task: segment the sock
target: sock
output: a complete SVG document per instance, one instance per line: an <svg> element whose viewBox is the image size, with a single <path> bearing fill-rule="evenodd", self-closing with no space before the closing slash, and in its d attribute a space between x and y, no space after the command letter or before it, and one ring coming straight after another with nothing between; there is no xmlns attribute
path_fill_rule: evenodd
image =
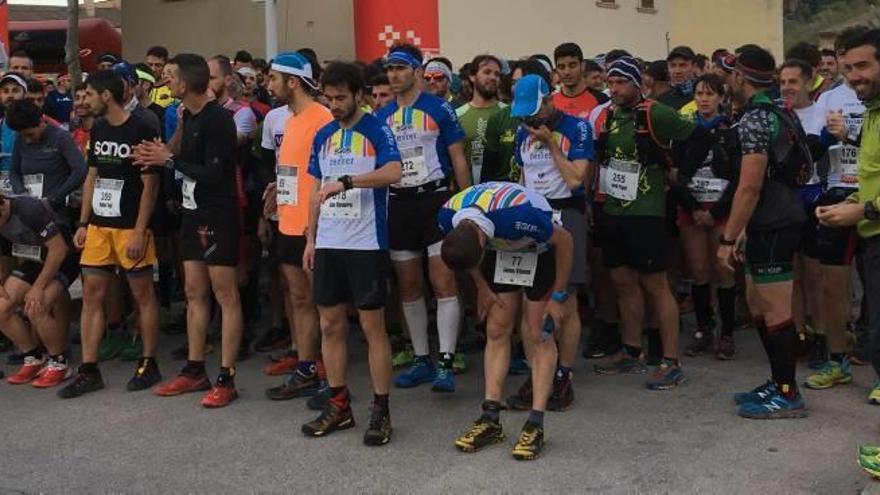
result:
<svg viewBox="0 0 880 495"><path fill-rule="evenodd" d="M421 297L415 301L402 303L403 311L405 320L408 326L415 356L426 356L429 352L427 331L428 317L424 298Z"/></svg>
<svg viewBox="0 0 880 495"><path fill-rule="evenodd" d="M350 407L349 396L349 392L347 386L344 385L339 387L330 387L330 391L331 397L328 401L333 404L342 410L346 410Z"/></svg>
<svg viewBox="0 0 880 495"><path fill-rule="evenodd" d="M306 378L310 378L315 374L316 370L316 364L314 361L310 361L300 360L297 368L296 373L302 377Z"/></svg>
<svg viewBox="0 0 880 495"><path fill-rule="evenodd" d="M451 369L453 364L454 358L454 353L442 353L437 363L442 367L447 369Z"/></svg>
<svg viewBox="0 0 880 495"><path fill-rule="evenodd" d="M219 372L218 377L216 382L217 386L234 386L235 368L221 367Z"/></svg>
<svg viewBox="0 0 880 495"><path fill-rule="evenodd" d="M61 354L55 355L50 355L50 359L54 361L59 364L65 365L67 364L67 360L66 356L62 353Z"/></svg>
<svg viewBox="0 0 880 495"><path fill-rule="evenodd" d="M526 422L531 424L543 427L544 411L531 410L528 418Z"/></svg>
<svg viewBox="0 0 880 495"><path fill-rule="evenodd" d="M26 358L27 357L32 357L37 359L40 360L43 358L43 353L39 346L37 346L30 350L22 353L22 356Z"/></svg>
<svg viewBox="0 0 880 495"><path fill-rule="evenodd" d="M776 363L773 378L783 395L789 398L797 396L796 373L796 367L798 348L798 335L793 322L789 319L783 323L767 327L767 334L768 346L771 351L771 366Z"/></svg>
<svg viewBox="0 0 880 495"><path fill-rule="evenodd" d="M732 336L735 325L736 287L730 287L728 288L717 288L716 293L721 321L721 336Z"/></svg>
<svg viewBox="0 0 880 495"><path fill-rule="evenodd" d="M99 373L99 369L97 363L89 362L84 362L79 366L78 371L79 373L88 374L95 374Z"/></svg>
<svg viewBox="0 0 880 495"><path fill-rule="evenodd" d="M454 353L455 351L461 316L461 307L458 298L454 296L446 298L437 298L437 322L439 342L439 349L440 353Z"/></svg>
<svg viewBox="0 0 880 495"><path fill-rule="evenodd" d="M841 365L846 356L846 353L830 353L830 359L835 362Z"/></svg>
<svg viewBox="0 0 880 495"><path fill-rule="evenodd" d="M693 285L691 292L694 304L697 322L697 327L699 331L708 332L712 330L709 326L711 322L712 309L710 295L710 287L707 283L703 285Z"/></svg>
<svg viewBox="0 0 880 495"><path fill-rule="evenodd" d="M566 380L570 377L571 368L566 366L558 365L556 371L555 376L555 380Z"/></svg>
<svg viewBox="0 0 880 495"><path fill-rule="evenodd" d="M766 324L763 320L755 321L755 327L758 333L763 347L769 359L770 353L767 337L768 337Z"/></svg>
<svg viewBox="0 0 880 495"><path fill-rule="evenodd" d="M374 394L374 401L373 401L376 406L380 408L383 413L388 414L389 410L389 394Z"/></svg>
<svg viewBox="0 0 880 495"><path fill-rule="evenodd" d="M644 330L647 337L648 354L651 356L660 356L662 353L662 341L660 336L660 332L659 328L648 328Z"/></svg>
<svg viewBox="0 0 880 495"><path fill-rule="evenodd" d="M628 356L638 359L641 356L642 350L640 347L637 347L629 345L624 345L624 350Z"/></svg>
<svg viewBox="0 0 880 495"><path fill-rule="evenodd" d="M191 377L199 377L206 374L205 365L204 361L195 361L187 360L187 362L183 369L181 373L187 375Z"/></svg>
<svg viewBox="0 0 880 495"><path fill-rule="evenodd" d="M499 422L500 418L500 413L502 406L499 401L490 400L486 400L482 403L482 407L483 413L480 419L486 419L493 422Z"/></svg>

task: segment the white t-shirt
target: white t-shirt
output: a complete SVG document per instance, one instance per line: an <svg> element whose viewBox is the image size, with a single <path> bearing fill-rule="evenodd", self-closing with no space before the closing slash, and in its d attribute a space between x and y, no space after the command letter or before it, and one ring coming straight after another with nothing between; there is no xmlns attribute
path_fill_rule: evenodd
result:
<svg viewBox="0 0 880 495"><path fill-rule="evenodd" d="M842 84L820 95L816 106L821 108L822 113L827 116L830 111L842 111L847 129L848 138L853 141L857 140L861 130L865 108L864 104L859 100L854 90L846 84ZM827 180L828 189L840 187L851 189L858 188L857 170L858 148L851 145L842 144L829 149L831 164Z"/></svg>
<svg viewBox="0 0 880 495"><path fill-rule="evenodd" d="M288 120L293 114L288 105L285 105L272 109L266 115L263 122L261 145L263 149L274 151L276 159L276 176L278 171L278 160L285 128ZM277 213L270 215L270 220L274 221L278 220Z"/></svg>
<svg viewBox="0 0 880 495"><path fill-rule="evenodd" d="M799 109L794 110L798 117L806 134L809 135L820 136L823 128L825 127L825 116L822 112L822 108L815 104ZM807 185L815 185L821 182L815 163L814 163L812 176Z"/></svg>

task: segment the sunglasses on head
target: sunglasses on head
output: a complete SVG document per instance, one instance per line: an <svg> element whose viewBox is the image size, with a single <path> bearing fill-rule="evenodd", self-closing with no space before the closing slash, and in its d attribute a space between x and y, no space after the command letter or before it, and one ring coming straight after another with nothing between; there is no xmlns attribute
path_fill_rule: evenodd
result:
<svg viewBox="0 0 880 495"><path fill-rule="evenodd" d="M424 77L425 81L430 82L439 82L445 79L445 76L442 74L425 74Z"/></svg>

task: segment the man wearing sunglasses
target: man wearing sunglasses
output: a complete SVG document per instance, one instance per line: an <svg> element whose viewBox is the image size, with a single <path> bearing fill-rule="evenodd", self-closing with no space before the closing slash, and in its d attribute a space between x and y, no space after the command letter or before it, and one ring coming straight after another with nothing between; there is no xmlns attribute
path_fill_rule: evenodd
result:
<svg viewBox="0 0 880 495"><path fill-rule="evenodd" d="M423 78L425 83L425 90L429 93L434 95L445 101L451 101L451 96L450 89L452 81L452 69L441 59L432 59L425 65Z"/></svg>

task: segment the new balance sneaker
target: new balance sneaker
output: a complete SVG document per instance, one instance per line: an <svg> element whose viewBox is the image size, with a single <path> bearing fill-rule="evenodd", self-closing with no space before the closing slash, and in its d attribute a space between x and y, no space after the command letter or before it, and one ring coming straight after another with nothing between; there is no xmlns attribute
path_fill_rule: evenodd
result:
<svg viewBox="0 0 880 495"><path fill-rule="evenodd" d="M770 380L756 387L748 392L740 392L734 394L734 400L736 405L740 405L753 402L762 402L777 392L775 382Z"/></svg>
<svg viewBox="0 0 880 495"><path fill-rule="evenodd" d="M686 379L680 366L677 362L666 359L664 359L658 367L650 375L646 383L647 388L651 390L668 390L676 387L686 381Z"/></svg>
<svg viewBox="0 0 880 495"><path fill-rule="evenodd" d="M392 433L392 429L390 415L388 411L373 403L371 410L371 418L363 439L364 444L370 446L380 446L389 443Z"/></svg>
<svg viewBox="0 0 880 495"><path fill-rule="evenodd" d="M712 334L711 330L698 330L693 334L691 342L685 349L685 355L692 357L699 356L713 349L714 345L714 337Z"/></svg>
<svg viewBox="0 0 880 495"><path fill-rule="evenodd" d="M93 372L84 372L80 370L75 377L72 382L58 391L57 395L63 399L75 398L87 393L103 389L104 385L100 371L96 370Z"/></svg>
<svg viewBox="0 0 880 495"><path fill-rule="evenodd" d="M130 339L125 330L119 331L107 331L99 346L98 353L98 361L104 361L111 360L119 357L122 352L129 343Z"/></svg>
<svg viewBox="0 0 880 495"><path fill-rule="evenodd" d="M455 392L455 381L453 369L445 367L442 363L439 363L436 369L436 374L432 386L432 392L449 393Z"/></svg>
<svg viewBox="0 0 880 495"><path fill-rule="evenodd" d="M827 361L817 372L807 377L805 384L807 388L819 390L820 389L827 389L839 384L847 384L853 381L852 369L848 359L844 358L842 364L832 360Z"/></svg>
<svg viewBox="0 0 880 495"><path fill-rule="evenodd" d="M271 376L279 376L292 373L297 369L299 363L297 351L289 350L277 359L265 366L263 370L264 374Z"/></svg>
<svg viewBox="0 0 880 495"><path fill-rule="evenodd" d="M573 374L569 371L567 376L561 377L558 371L554 376L553 388L547 403L547 410L559 412L565 411L572 406L574 399L574 393L572 383L572 378Z"/></svg>
<svg viewBox="0 0 880 495"><path fill-rule="evenodd" d="M336 404L328 401L326 406L319 417L312 421L302 425L301 430L306 436L315 437L321 437L333 432L354 427L355 423L350 407L341 410Z"/></svg>
<svg viewBox="0 0 880 495"><path fill-rule="evenodd" d="M778 388L768 397L764 400L759 402L748 402L741 404L738 410L738 415L745 418L754 419L777 419L802 418L807 416L804 400L799 392L792 398L787 398L779 391Z"/></svg>
<svg viewBox="0 0 880 495"><path fill-rule="evenodd" d="M254 349L258 352L270 352L277 349L283 349L289 347L291 344L291 339L290 332L280 327L270 327L254 344Z"/></svg>
<svg viewBox="0 0 880 495"><path fill-rule="evenodd" d="M395 354L392 359L392 365L394 369L401 369L410 366L413 362L415 357L413 351L410 349L406 349Z"/></svg>
<svg viewBox="0 0 880 495"><path fill-rule="evenodd" d="M544 434L543 427L529 422L526 422L521 432L518 440L512 450L513 457L517 460L534 460L538 458L543 450L544 440Z"/></svg>
<svg viewBox="0 0 880 495"><path fill-rule="evenodd" d="M633 358L624 352L620 352L616 356L612 362L606 365L594 365L594 370L597 374L608 375L633 374L646 374L647 368L642 360L637 358Z"/></svg>
<svg viewBox="0 0 880 495"><path fill-rule="evenodd" d="M155 359L149 358L141 358L136 369L134 374L127 384L127 391L140 391L145 390L160 382L162 377Z"/></svg>
<svg viewBox="0 0 880 495"><path fill-rule="evenodd" d="M880 405L880 379L874 385L872 390L868 396L868 402L873 405Z"/></svg>
<svg viewBox="0 0 880 495"><path fill-rule="evenodd" d="M731 360L735 359L736 349L735 342L733 336L728 336L722 335L719 340L715 355L716 359L721 360Z"/></svg>
<svg viewBox="0 0 880 495"><path fill-rule="evenodd" d="M67 363L61 363L50 358L47 364L37 378L31 382L32 386L36 388L52 388L67 380L73 375L73 371Z"/></svg>
<svg viewBox="0 0 880 495"><path fill-rule="evenodd" d="M475 421L468 431L455 440L454 444L460 451L468 453L476 452L490 445L502 442L505 438L501 423L481 416L478 420Z"/></svg>
<svg viewBox="0 0 880 495"><path fill-rule="evenodd" d="M139 334L135 334L127 343L120 353L119 357L121 361L130 362L139 360L143 353L143 348L142 341Z"/></svg>
<svg viewBox="0 0 880 495"><path fill-rule="evenodd" d="M435 378L436 372L432 363L426 359L416 359L407 371L402 373L395 378L395 385L400 388L411 388L426 383L433 382Z"/></svg>
<svg viewBox="0 0 880 495"><path fill-rule="evenodd" d="M458 352L454 354L452 367L455 375L465 374L468 368L466 359L465 354L461 352Z"/></svg>
<svg viewBox="0 0 880 495"><path fill-rule="evenodd" d="M45 366L45 361L44 359L31 356L25 356L23 363L16 373L11 375L6 378L7 382L12 385L17 385L26 384L34 380Z"/></svg>
<svg viewBox="0 0 880 495"><path fill-rule="evenodd" d="M316 372L309 375L305 375L297 371L287 377L282 385L270 388L265 391L265 395L271 400L281 401L293 399L299 397L310 397L315 395L318 391L320 386L320 381Z"/></svg>
<svg viewBox="0 0 880 495"><path fill-rule="evenodd" d="M306 404L309 409L317 411L322 411L327 407L331 394L329 384L326 380L322 380L317 393L308 399Z"/></svg>
<svg viewBox="0 0 880 495"><path fill-rule="evenodd" d="M531 377L529 375L514 395L509 396L506 400L507 407L512 410L523 411L531 410L532 402L532 382Z"/></svg>
<svg viewBox="0 0 880 495"><path fill-rule="evenodd" d="M154 388L154 393L159 396L175 396L192 392L211 390L211 383L207 375L203 374L198 376L193 376L181 373L169 381Z"/></svg>
<svg viewBox="0 0 880 495"><path fill-rule="evenodd" d="M218 383L202 398L201 405L206 408L221 408L226 406L238 398L237 390L233 384L222 385Z"/></svg>

